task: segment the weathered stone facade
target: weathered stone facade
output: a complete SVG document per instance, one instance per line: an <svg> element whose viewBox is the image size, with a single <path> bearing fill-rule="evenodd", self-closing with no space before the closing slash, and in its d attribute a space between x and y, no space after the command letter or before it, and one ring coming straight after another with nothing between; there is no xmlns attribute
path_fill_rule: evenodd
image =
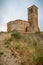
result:
<svg viewBox="0 0 43 65"><path fill-rule="evenodd" d="M30 24L30 31L33 32L37 32L38 30L38 7L37 7L34 5L28 8L28 20Z"/></svg>
<svg viewBox="0 0 43 65"><path fill-rule="evenodd" d="M6 25L8 25L8 32L14 31L23 32L29 31L30 24L26 21L22 20L16 20L11 22L10 22Z"/></svg>
<svg viewBox="0 0 43 65"><path fill-rule="evenodd" d="M18 19L20 20L17 20L11 21L7 23L7 31L9 32L13 31L24 32L38 32L38 7L37 7L34 5L32 5L32 6L28 8L28 21L22 20Z"/></svg>

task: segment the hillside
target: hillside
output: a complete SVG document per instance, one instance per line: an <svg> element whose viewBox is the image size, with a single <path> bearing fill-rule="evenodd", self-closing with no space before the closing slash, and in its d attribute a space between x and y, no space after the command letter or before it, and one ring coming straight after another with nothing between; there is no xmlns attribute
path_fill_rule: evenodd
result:
<svg viewBox="0 0 43 65"><path fill-rule="evenodd" d="M43 34L42 34L38 33L40 34L26 33L22 33L22 34L15 32L11 32L13 33L0 33L0 65L43 65Z"/></svg>

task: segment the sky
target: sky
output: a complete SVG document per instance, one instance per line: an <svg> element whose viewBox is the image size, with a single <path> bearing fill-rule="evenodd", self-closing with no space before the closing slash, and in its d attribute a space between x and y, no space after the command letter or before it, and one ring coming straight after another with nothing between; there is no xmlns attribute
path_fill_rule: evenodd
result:
<svg viewBox="0 0 43 65"><path fill-rule="evenodd" d="M43 0L0 0L0 31L7 31L7 23L10 21L18 19L27 20L28 20L27 8L33 5L33 4L37 6L38 8L38 25L41 31L43 31Z"/></svg>

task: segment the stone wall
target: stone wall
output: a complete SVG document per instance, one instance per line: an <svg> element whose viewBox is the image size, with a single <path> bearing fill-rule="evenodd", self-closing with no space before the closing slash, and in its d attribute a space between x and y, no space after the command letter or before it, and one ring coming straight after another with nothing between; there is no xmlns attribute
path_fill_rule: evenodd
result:
<svg viewBox="0 0 43 65"><path fill-rule="evenodd" d="M30 23L30 32L38 32L38 7L34 5L28 8L28 20Z"/></svg>
<svg viewBox="0 0 43 65"><path fill-rule="evenodd" d="M23 32L28 32L30 30L29 26L30 28L30 24L26 21L22 20L16 20L11 22L10 21L7 25L8 30L7 28L8 32L14 31Z"/></svg>
<svg viewBox="0 0 43 65"><path fill-rule="evenodd" d="M32 6L28 8L28 21L22 20L18 19L20 20L16 20L8 22L7 27L7 31L9 32L13 31L24 32L38 32L39 29L38 24L38 7L34 5L32 5Z"/></svg>

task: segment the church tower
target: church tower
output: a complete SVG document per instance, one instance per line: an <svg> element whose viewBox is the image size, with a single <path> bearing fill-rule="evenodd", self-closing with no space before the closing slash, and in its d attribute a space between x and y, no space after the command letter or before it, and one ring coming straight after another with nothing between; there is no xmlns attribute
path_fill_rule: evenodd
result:
<svg viewBox="0 0 43 65"><path fill-rule="evenodd" d="M30 32L38 32L38 7L34 5L28 8L28 21L30 24Z"/></svg>

